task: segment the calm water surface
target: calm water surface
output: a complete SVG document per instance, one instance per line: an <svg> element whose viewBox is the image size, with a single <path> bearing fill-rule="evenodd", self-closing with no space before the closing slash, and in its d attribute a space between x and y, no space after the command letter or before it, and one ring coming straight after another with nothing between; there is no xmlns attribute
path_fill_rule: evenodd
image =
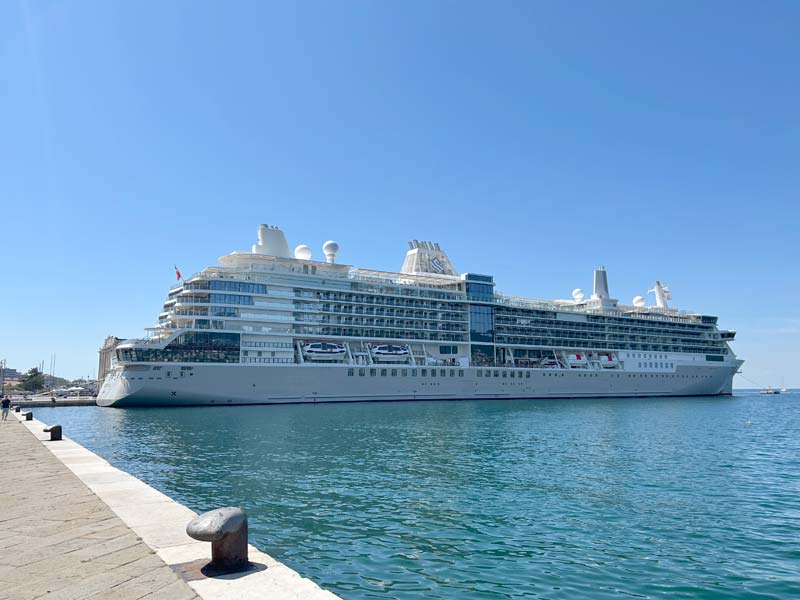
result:
<svg viewBox="0 0 800 600"><path fill-rule="evenodd" d="M250 516L253 543L345 599L490 598L800 598L800 394L764 397L742 393L734 398L433 402L117 410L85 407L33 409L38 419L64 424L67 435L198 512L226 505L243 505Z"/></svg>

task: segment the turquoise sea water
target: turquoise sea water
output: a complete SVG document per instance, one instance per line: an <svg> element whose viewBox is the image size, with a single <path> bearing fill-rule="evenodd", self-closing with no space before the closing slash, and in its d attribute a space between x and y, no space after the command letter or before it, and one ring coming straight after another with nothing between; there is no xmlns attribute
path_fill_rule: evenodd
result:
<svg viewBox="0 0 800 600"><path fill-rule="evenodd" d="M251 518L251 539L256 545L345 599L490 598L800 598L800 393L766 397L742 392L728 398L427 402L120 410L81 407L33 409L38 419L64 424L64 433L197 512L225 505L243 505Z"/></svg>

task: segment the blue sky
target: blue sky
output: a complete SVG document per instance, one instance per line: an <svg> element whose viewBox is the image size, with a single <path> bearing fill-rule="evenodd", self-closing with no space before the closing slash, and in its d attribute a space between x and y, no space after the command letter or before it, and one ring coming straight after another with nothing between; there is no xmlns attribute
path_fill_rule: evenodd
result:
<svg viewBox="0 0 800 600"><path fill-rule="evenodd" d="M0 249L4 274L0 296L0 357L22 370L56 354L58 374L75 377L96 371L96 352L106 335L135 336L154 323L177 264L186 275L211 264L222 254L250 247L260 222L281 225L291 244L309 243L319 258L326 238L341 243L340 262L391 270L399 269L409 238L439 241L459 270L494 274L501 292L542 298L567 297L572 287L590 288L593 267L606 265L612 293L626 303L661 279L672 287L675 306L719 315L721 325L739 331L734 349L747 361L743 373L754 382L799 386L798 246L800 170L800 4L793 2L286 2L143 1L0 2Z"/></svg>

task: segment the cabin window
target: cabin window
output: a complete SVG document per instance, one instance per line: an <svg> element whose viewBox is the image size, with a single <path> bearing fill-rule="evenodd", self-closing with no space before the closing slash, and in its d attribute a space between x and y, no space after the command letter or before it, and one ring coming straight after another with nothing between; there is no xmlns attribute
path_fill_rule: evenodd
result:
<svg viewBox="0 0 800 600"><path fill-rule="evenodd" d="M396 377L397 375L397 369L392 369L391 372L391 376Z"/></svg>
<svg viewBox="0 0 800 600"><path fill-rule="evenodd" d="M477 376L480 377L482 377L483 373L481 370L478 370L477 372Z"/></svg>
<svg viewBox="0 0 800 600"><path fill-rule="evenodd" d="M422 377L426 377L427 375L427 369L421 369L421 375Z"/></svg>
<svg viewBox="0 0 800 600"><path fill-rule="evenodd" d="M500 374L498 370L495 370L494 372L494 376L495 378L500 377Z"/></svg>
<svg viewBox="0 0 800 600"><path fill-rule="evenodd" d="M366 369L364 368L359 368L359 376L364 376L366 372Z"/></svg>
<svg viewBox="0 0 800 600"><path fill-rule="evenodd" d="M464 373L463 370L458 370L458 375L459 377L463 377Z"/></svg>
<svg viewBox="0 0 800 600"><path fill-rule="evenodd" d="M381 369L381 376L386 376L387 374L387 369Z"/></svg>
<svg viewBox="0 0 800 600"><path fill-rule="evenodd" d="M350 376L354 376L354 369L352 368L348 368L348 372L347 375Z"/></svg>
<svg viewBox="0 0 800 600"><path fill-rule="evenodd" d="M431 369L431 377L436 377L436 369Z"/></svg>
<svg viewBox="0 0 800 600"><path fill-rule="evenodd" d="M376 376L377 374L377 370L375 368L371 368L370 371L370 376Z"/></svg>
<svg viewBox="0 0 800 600"><path fill-rule="evenodd" d="M441 369L439 373L441 375L439 376L445 377L446 375L446 371L445 369Z"/></svg>
<svg viewBox="0 0 800 600"><path fill-rule="evenodd" d="M412 373L411 371L412 377L416 377L417 375L417 369L412 369Z"/></svg>
<svg viewBox="0 0 800 600"><path fill-rule="evenodd" d="M530 378L530 371L529 371L527 372L526 373L526 378Z"/></svg>
<svg viewBox="0 0 800 600"><path fill-rule="evenodd" d="M408 369L402 369L402 371L401 372L403 377L406 377L408 374Z"/></svg>

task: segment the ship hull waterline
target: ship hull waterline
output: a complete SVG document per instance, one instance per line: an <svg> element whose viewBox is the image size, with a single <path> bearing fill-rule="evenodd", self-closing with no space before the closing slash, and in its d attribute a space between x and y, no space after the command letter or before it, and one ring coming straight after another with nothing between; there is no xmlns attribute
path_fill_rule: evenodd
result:
<svg viewBox="0 0 800 600"><path fill-rule="evenodd" d="M431 400L518 399L637 397L718 396L732 394L732 379L739 366L678 366L670 372L630 372L614 369L517 369L485 367L416 367L384 364L368 366L304 365L257 367L232 364L214 365L184 365L174 363L163 366L160 373L148 370L122 374L105 381L97 399L98 406L110 407L236 405Z"/></svg>

